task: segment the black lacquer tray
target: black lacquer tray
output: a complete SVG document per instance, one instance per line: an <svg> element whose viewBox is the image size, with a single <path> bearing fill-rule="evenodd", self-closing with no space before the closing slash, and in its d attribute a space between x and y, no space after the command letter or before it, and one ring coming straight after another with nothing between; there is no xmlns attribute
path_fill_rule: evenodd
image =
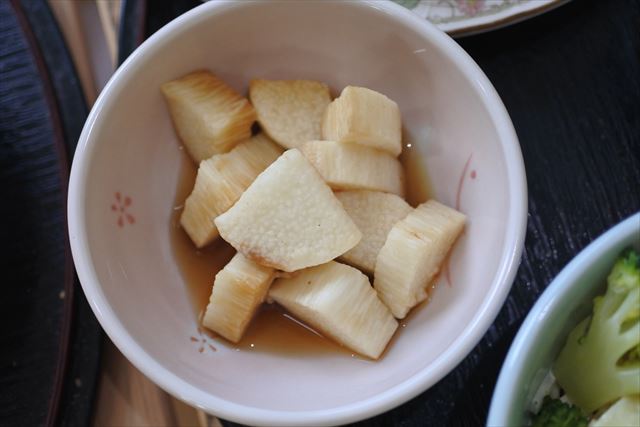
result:
<svg viewBox="0 0 640 427"><path fill-rule="evenodd" d="M87 107L73 65L55 21L45 0L4 1L0 2L0 184L0 254L2 275L0 297L0 425L15 426L61 425L76 426L89 424L99 364L101 330L84 297L75 274L67 237L66 200L69 170L75 146L87 113Z"/></svg>

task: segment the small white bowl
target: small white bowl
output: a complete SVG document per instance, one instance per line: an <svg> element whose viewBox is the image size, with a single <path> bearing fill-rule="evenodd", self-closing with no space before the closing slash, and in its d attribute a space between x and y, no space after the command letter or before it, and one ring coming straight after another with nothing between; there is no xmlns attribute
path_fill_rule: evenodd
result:
<svg viewBox="0 0 640 427"><path fill-rule="evenodd" d="M535 393L550 370L570 331L592 311L594 297L603 293L606 287L606 279L616 259L624 249L631 246L640 251L640 213L637 213L609 230L590 244L571 261L558 275L546 289L527 316L513 342L504 363L493 395L487 423L488 426L527 425L529 416L527 412Z"/></svg>
<svg viewBox="0 0 640 427"><path fill-rule="evenodd" d="M486 77L465 52L444 33L392 2L208 2L173 21L148 39L116 72L95 104L83 130L73 163L68 204L70 238L76 267L87 298L103 328L126 357L149 378L176 397L223 418L254 425L329 425L355 421L387 411L422 392L451 371L472 349L494 320L509 290L520 260L526 224L526 181L519 144L506 110ZM348 84L366 86L386 94L400 105L408 139L427 169L436 198L468 214L468 227L451 254L449 284L442 278L430 304L408 322L381 361L368 363L339 354L281 356L253 351L240 351L219 343L217 352L199 352L190 339L197 327L183 280L170 247L169 227L181 161L179 145L159 89L159 84L200 68L208 68L243 93L251 78L305 78L328 82L336 91Z"/></svg>

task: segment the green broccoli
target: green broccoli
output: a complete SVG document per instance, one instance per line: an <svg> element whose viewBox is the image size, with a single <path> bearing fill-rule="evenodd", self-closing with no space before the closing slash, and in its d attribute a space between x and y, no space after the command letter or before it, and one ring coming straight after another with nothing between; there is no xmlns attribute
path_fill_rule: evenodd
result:
<svg viewBox="0 0 640 427"><path fill-rule="evenodd" d="M553 399L548 396L544 398L543 404L540 410L533 418L532 423L532 427L587 427L588 421L579 408L575 406L565 403L558 399Z"/></svg>
<svg viewBox="0 0 640 427"><path fill-rule="evenodd" d="M584 411L590 413L607 403L626 395L640 393L640 255L631 249L626 251L619 257L607 279L607 289L605 295L594 298L593 314L581 322L571 331L566 343L554 365L554 373L559 384L565 391L568 397Z"/></svg>

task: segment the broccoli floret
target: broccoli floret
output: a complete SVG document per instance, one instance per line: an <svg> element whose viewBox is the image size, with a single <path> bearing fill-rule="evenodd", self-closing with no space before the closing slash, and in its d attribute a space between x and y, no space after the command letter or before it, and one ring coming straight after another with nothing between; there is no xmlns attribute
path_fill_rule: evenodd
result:
<svg viewBox="0 0 640 427"><path fill-rule="evenodd" d="M573 405L568 404L558 399L553 399L548 396L544 398L543 404L539 412L533 418L532 423L532 427L587 427L588 421L579 408Z"/></svg>
<svg viewBox="0 0 640 427"><path fill-rule="evenodd" d="M622 356L618 362L619 366L631 366L634 364L640 363L640 344L638 344Z"/></svg>
<svg viewBox="0 0 640 427"><path fill-rule="evenodd" d="M566 343L554 365L554 373L559 384L565 391L569 398L587 413L594 411L605 404L625 395L640 393L640 255L633 250L627 250L619 257L607 279L607 289L605 295L594 298L593 314L581 322L570 333Z"/></svg>

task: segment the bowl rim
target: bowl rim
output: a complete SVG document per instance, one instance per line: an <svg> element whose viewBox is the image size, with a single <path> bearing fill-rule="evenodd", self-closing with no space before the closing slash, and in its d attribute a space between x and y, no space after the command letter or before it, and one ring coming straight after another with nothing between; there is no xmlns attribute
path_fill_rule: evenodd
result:
<svg viewBox="0 0 640 427"><path fill-rule="evenodd" d="M174 32L184 25L193 25L214 15L238 8L250 7L255 2L207 2L178 17L163 27L138 47L116 71L98 97L83 128L72 165L68 199L68 219L69 237L76 270L86 297L94 313L110 339L133 365L160 387L182 401L220 417L249 425L331 425L348 423L374 416L398 406L426 390L455 368L480 340L493 322L504 302L514 280L523 248L527 219L527 189L524 165L518 139L508 114L496 91L479 67L463 49L444 33L401 6L393 3L367 0L363 2L344 3L352 7L372 8L427 39L459 68L483 103L499 136L503 156L506 164L509 200L509 214L504 228L512 231L506 234L499 264L490 289L476 313L464 330L433 363L408 379L374 396L352 403L328 409L309 411L289 411L261 409L232 402L205 392L185 381L165 368L140 346L117 317L105 297L92 262L86 228L85 195L89 166L95 146L92 142L92 131L103 110L111 103L109 95L123 85L124 77L148 56L154 54L165 39L171 39Z"/></svg>
<svg viewBox="0 0 640 427"><path fill-rule="evenodd" d="M578 282L586 266L591 265L601 257L615 248L635 233L637 234L640 223L640 211L626 218L602 234L588 245L571 260L552 281L536 302L524 321L511 345L501 369L491 401L487 422L487 426L498 426L509 425L510 419L528 355L534 352L537 343L541 338L552 315L563 306L574 284Z"/></svg>

